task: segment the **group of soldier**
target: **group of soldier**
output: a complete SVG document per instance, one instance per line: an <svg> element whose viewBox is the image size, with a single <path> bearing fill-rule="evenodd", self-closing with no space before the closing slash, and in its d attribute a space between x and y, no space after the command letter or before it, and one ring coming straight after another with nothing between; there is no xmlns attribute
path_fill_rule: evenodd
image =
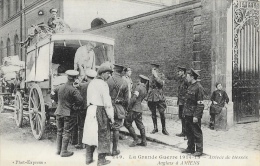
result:
<svg viewBox="0 0 260 166"><path fill-rule="evenodd" d="M132 82L129 75L123 76L124 71L131 73L131 69L115 63L113 69L107 65L102 65L98 68L97 72L91 69L86 70L86 76L80 84L77 80L79 72L74 70L65 71L68 76L68 82L59 86L54 89L51 94L51 98L58 103L55 113L56 117L57 133L57 154L65 158L74 154L67 149L70 139L71 133L75 125L78 125L78 143L75 147L81 149L85 146L86 150L86 164L93 163L93 152L97 146L98 156L98 165L103 165L111 163L105 157L109 155L115 156L121 153L118 148L119 131L122 126L126 127L133 138L133 142L129 145L130 147L139 146L147 146L146 137L146 133L144 125L142 121L142 107L141 103L145 99L152 114L152 120L155 127L150 134L158 133L156 109L159 112L162 126L162 134L169 135L166 129L165 112L166 107L165 98L163 92L163 88L165 79L164 74L160 72L158 64L151 64L151 71L152 75L149 78L143 75L139 75L140 80L133 90ZM182 153L194 153L194 155L199 156L203 154L203 139L201 127L201 119L204 106L203 101L204 90L201 85L197 80L199 74L192 69L187 74L185 68L178 67L179 80L178 85L178 94L179 116L182 121L182 133L177 136L187 136L188 142L188 147ZM140 129L141 140L139 140L132 125L134 120L139 131ZM111 141L112 134L112 153L110 147Z"/></svg>

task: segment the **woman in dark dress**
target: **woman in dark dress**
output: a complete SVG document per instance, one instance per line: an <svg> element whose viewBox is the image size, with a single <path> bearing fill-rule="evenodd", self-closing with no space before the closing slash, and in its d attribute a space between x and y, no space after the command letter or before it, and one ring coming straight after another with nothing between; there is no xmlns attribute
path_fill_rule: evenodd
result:
<svg viewBox="0 0 260 166"><path fill-rule="evenodd" d="M210 129L214 129L219 130L217 129L222 129L226 130L227 122L227 110L225 106L225 102L226 103L228 104L229 100L229 98L224 90L222 90L222 84L220 83L216 83L216 86L217 90L215 90L212 94L211 99L212 103L210 107L210 117L211 115L210 122Z"/></svg>

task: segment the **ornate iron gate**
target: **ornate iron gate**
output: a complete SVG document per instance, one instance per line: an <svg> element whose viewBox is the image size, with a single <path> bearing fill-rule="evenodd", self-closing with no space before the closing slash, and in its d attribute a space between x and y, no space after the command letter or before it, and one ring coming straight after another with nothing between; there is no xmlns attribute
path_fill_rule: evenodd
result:
<svg viewBox="0 0 260 166"><path fill-rule="evenodd" d="M260 52L259 48L260 42L259 17L259 11L260 3L253 1L234 1L233 4L233 79L232 77L233 83L232 88L233 90L232 94L234 106L234 118L237 123L243 123L248 122L259 121L259 110L260 76Z"/></svg>

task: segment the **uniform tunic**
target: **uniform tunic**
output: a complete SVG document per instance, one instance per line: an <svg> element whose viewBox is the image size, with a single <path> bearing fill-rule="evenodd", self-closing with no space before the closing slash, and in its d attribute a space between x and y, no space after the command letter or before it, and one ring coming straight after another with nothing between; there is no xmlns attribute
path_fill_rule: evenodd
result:
<svg viewBox="0 0 260 166"><path fill-rule="evenodd" d="M90 82L87 91L87 105L89 106L87 109L87 113L85 121L84 128L83 138L82 142L86 144L91 146L92 145L98 146L98 152L101 153L110 153L110 128L109 119L114 119L114 111L112 105L111 98L109 94L109 88L106 82L104 81L100 78L96 78Z"/></svg>
<svg viewBox="0 0 260 166"><path fill-rule="evenodd" d="M143 112L141 104L144 98L146 97L147 93L146 87L145 84L141 83L138 83L134 91L133 90L134 94L138 94L138 95L133 96L130 101L128 109L129 111L133 111L142 113Z"/></svg>
<svg viewBox="0 0 260 166"><path fill-rule="evenodd" d="M158 73L158 77L151 76L150 78L149 87L150 85L147 99L149 101L155 102L160 101L165 101L165 98L163 93L163 89L165 77L163 73Z"/></svg>
<svg viewBox="0 0 260 166"><path fill-rule="evenodd" d="M76 114L76 113L72 111L73 104L79 106L82 104L83 100L82 96L81 96L79 91L74 87L72 86L72 82L68 82L55 88L54 91L55 94L50 97L55 101L58 102L57 108L54 114L56 115L63 116L75 116Z"/></svg>
<svg viewBox="0 0 260 166"><path fill-rule="evenodd" d="M132 122L135 121L136 125L139 130L144 129L144 126L142 122L142 112L143 112L141 104L144 98L146 97L147 93L145 84L141 83L138 83L138 84L133 92L134 92L130 101L128 109L129 112L127 117L126 118L125 125L127 128L132 127Z"/></svg>
<svg viewBox="0 0 260 166"><path fill-rule="evenodd" d="M179 78L178 83L178 99L177 104L180 105L184 105L186 92L188 87L188 82L185 76L183 76Z"/></svg>
<svg viewBox="0 0 260 166"><path fill-rule="evenodd" d="M203 114L203 110L204 106L200 101L203 101L204 95L204 90L200 83L199 82L195 82L188 87L185 97L184 115L187 116L192 116L194 117L201 118Z"/></svg>
<svg viewBox="0 0 260 166"><path fill-rule="evenodd" d="M164 112L166 108L165 97L163 93L163 89L165 77L163 73L158 72L158 77L151 76L150 78L149 85L149 89L147 97L148 105L148 106L152 113L153 118L156 118L156 107L160 113L160 114L164 114ZM164 115L161 116L164 118Z"/></svg>
<svg viewBox="0 0 260 166"><path fill-rule="evenodd" d="M119 108L120 106L120 108L125 110L127 108L128 104L128 86L126 81L124 80L123 79L119 73L114 72L112 76L107 81L107 83L109 87L109 93L111 97L114 108L114 109L118 107ZM122 119L117 117L117 114L115 114L115 122L116 122L119 124L117 125L121 125ZM120 101L120 103L116 103L116 100ZM120 88L120 92L118 95L119 90Z"/></svg>

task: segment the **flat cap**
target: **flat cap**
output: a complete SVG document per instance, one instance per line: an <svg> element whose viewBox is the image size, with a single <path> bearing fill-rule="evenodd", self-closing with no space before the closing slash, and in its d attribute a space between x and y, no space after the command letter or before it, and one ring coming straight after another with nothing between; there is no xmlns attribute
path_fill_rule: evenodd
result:
<svg viewBox="0 0 260 166"><path fill-rule="evenodd" d="M101 74L105 72L113 72L111 68L110 67L105 65L101 65L98 69L97 73L100 75Z"/></svg>
<svg viewBox="0 0 260 166"><path fill-rule="evenodd" d="M201 76L200 75L200 74L192 68L191 67L190 74L197 77Z"/></svg>
<svg viewBox="0 0 260 166"><path fill-rule="evenodd" d="M148 81L151 80L149 78L143 75L139 75L140 78Z"/></svg>
<svg viewBox="0 0 260 166"><path fill-rule="evenodd" d="M79 72L75 70L67 70L65 73L69 76L78 76L79 74Z"/></svg>
<svg viewBox="0 0 260 166"><path fill-rule="evenodd" d="M87 70L86 71L86 76L91 77L93 78L97 76L97 72L95 70L89 69Z"/></svg>
<svg viewBox="0 0 260 166"><path fill-rule="evenodd" d="M181 66L178 66L178 69L183 71L186 72L186 68Z"/></svg>
<svg viewBox="0 0 260 166"><path fill-rule="evenodd" d="M52 8L48 11L51 13L54 12L58 12L58 9L54 8Z"/></svg>
<svg viewBox="0 0 260 166"><path fill-rule="evenodd" d="M158 68L160 65L156 63L151 63L150 65Z"/></svg>

